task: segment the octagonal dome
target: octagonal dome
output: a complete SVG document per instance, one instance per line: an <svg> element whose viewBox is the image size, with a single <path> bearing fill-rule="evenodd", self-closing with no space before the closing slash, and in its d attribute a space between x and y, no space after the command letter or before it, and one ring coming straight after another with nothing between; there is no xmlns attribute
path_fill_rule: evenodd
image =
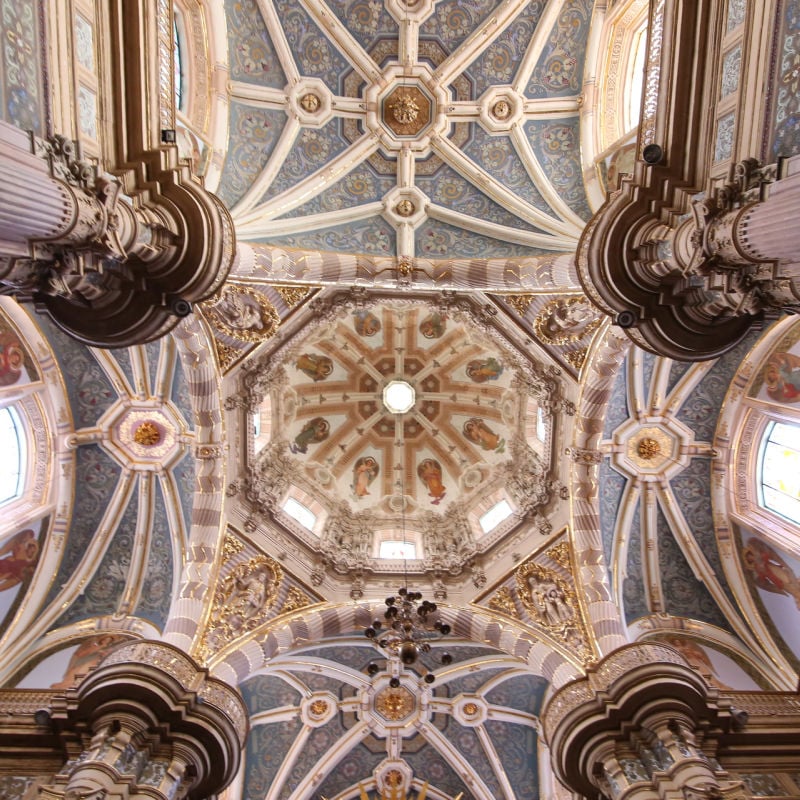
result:
<svg viewBox="0 0 800 800"><path fill-rule="evenodd" d="M250 499L259 505L259 486L282 486L280 497L271 496L272 507L294 518L305 531L305 543L324 551L339 572L389 559L412 560L417 568L438 566L457 573L468 558L503 536L542 498L550 463L550 416L547 379L527 355L515 350L462 308L447 308L419 300L386 299L367 305L348 305L326 320L305 326L302 334L266 362L273 373L259 416L268 418L271 437L252 467ZM388 410L384 398L387 387L408 386L415 399L405 412Z"/></svg>

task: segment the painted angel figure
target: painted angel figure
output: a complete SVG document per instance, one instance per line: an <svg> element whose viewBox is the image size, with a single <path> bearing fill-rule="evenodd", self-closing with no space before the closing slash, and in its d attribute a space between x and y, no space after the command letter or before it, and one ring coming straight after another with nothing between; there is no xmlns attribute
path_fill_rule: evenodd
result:
<svg viewBox="0 0 800 800"><path fill-rule="evenodd" d="M353 478L352 489L357 498L363 497L370 493L368 487L372 483L379 473L380 469L378 464L375 458L371 456L366 456L358 459L355 464L353 470Z"/></svg>

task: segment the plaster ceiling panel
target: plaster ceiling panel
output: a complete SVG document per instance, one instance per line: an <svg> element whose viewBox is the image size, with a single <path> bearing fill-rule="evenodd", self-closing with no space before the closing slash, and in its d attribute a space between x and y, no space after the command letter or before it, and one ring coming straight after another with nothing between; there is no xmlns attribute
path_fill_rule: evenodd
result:
<svg viewBox="0 0 800 800"><path fill-rule="evenodd" d="M341 120L333 119L321 128L305 128L300 131L291 149L282 163L279 171L259 202L264 202L273 197L280 194L294 186L307 176L318 171L338 156L347 148L349 143L341 136ZM276 214L281 215L279 207Z"/></svg>
<svg viewBox="0 0 800 800"><path fill-rule="evenodd" d="M85 619L115 614L123 595L130 566L130 557L134 549L138 512L137 498L131 494L111 540L91 579L81 593L55 623L54 629Z"/></svg>
<svg viewBox="0 0 800 800"><path fill-rule="evenodd" d="M255 107L232 101L230 105L229 136L228 151L217 192L222 200L229 206L233 206L245 193L267 163L285 125L287 118L283 111Z"/></svg>
<svg viewBox="0 0 800 800"><path fill-rule="evenodd" d="M435 38L449 54L458 48L501 3L500 0L473 0L467 4L459 0L441 0L435 4L434 12L420 25L420 32L422 36Z"/></svg>
<svg viewBox="0 0 800 800"><path fill-rule="evenodd" d="M545 42L537 24L554 25L562 47L584 48L588 28L575 20L570 2L562 31L558 26L560 4L529 3L461 2L418 3L407 7L395 0L327 4L265 0L251 31L237 16L229 30L231 53L240 53L238 35L273 43L264 64L276 54L286 77L286 88L278 91L276 81L232 80L228 148L219 193L231 207L239 238L295 248L402 257L453 255L472 258L523 257L575 249L586 201L577 195L579 137L560 138L558 152L538 159L520 124L544 112L550 119L578 113L574 99L541 108L527 105L521 91ZM443 190L437 184L442 169L448 170L451 185Z"/></svg>
<svg viewBox="0 0 800 800"><path fill-rule="evenodd" d="M369 52L378 40L386 38L396 39L398 35L398 23L388 12L383 4L377 0L341 0L329 4L331 9L363 48Z"/></svg>
<svg viewBox="0 0 800 800"><path fill-rule="evenodd" d="M73 517L66 540L60 565L45 602L49 604L63 588L71 577L77 573L79 565L88 545L97 531L98 522L116 492L121 473L121 467L97 445L88 445L78 448L76 454L75 477L75 485L81 487L81 491L76 493Z"/></svg>
<svg viewBox="0 0 800 800"><path fill-rule="evenodd" d="M493 258L522 258L545 254L549 251L482 235L438 220L427 220L415 233L416 252L419 257L437 259L460 258L479 259L485 257L487 253L491 253Z"/></svg>
<svg viewBox="0 0 800 800"><path fill-rule="evenodd" d="M340 79L349 68L347 60L323 32L302 4L293 0L274 0L273 4L277 13L296 66L300 75L321 79L331 91L338 92Z"/></svg>
<svg viewBox="0 0 800 800"><path fill-rule="evenodd" d="M516 432L518 409L510 386L514 371L506 367L508 359L495 346L462 324L425 306L402 307L383 305L356 312L322 329L305 342L290 371L295 416L287 431L291 449L312 476L321 469L331 474L332 483L320 491L348 500L354 508L392 512L392 498L403 492L420 508L455 502L465 497L465 474L504 463L508 457L506 444ZM381 392L387 381L395 378L412 381L418 395L412 412L397 418L383 406ZM421 477L425 462L432 462L437 476ZM490 380L476 381L481 369L492 375ZM363 466L368 459L375 466L369 471ZM324 376L323 368L333 370Z"/></svg>
<svg viewBox="0 0 800 800"><path fill-rule="evenodd" d="M477 219L483 219L506 227L527 230L539 230L527 220L513 213L481 192L475 185L463 177L451 167L443 164L433 177L425 176L417 176L416 185L435 205L456 208L461 213Z"/></svg>
<svg viewBox="0 0 800 800"><path fill-rule="evenodd" d="M491 135L478 126L474 126L474 131L470 141L463 152L478 166L489 174L513 194L538 209L547 213L553 213L532 179L523 162L519 156L510 137L503 135L499 136Z"/></svg>
<svg viewBox="0 0 800 800"><path fill-rule="evenodd" d="M660 579L666 604L665 612L673 615L700 620L726 630L730 630L729 623L704 584L698 580L676 540L660 506L657 513L657 525Z"/></svg>
<svg viewBox="0 0 800 800"><path fill-rule="evenodd" d="M229 46L229 55L230 79L283 90L287 83L287 79L261 14L256 0L225 0L225 7Z"/></svg>
<svg viewBox="0 0 800 800"><path fill-rule="evenodd" d="M349 209L369 203L379 202L387 192L396 185L396 178L378 174L368 162L359 165L329 188L299 207L291 210L279 219L286 219Z"/></svg>
<svg viewBox="0 0 800 800"><path fill-rule="evenodd" d="M527 97L538 98L550 96L578 95L582 86L585 53L594 0L565 0L544 46L540 57L525 91Z"/></svg>
<svg viewBox="0 0 800 800"><path fill-rule="evenodd" d="M525 3L521 12L467 68L466 72L474 81L476 96L480 96L492 86L500 84L512 84L523 64L525 56L530 47L545 4L544 0L533 0Z"/></svg>
<svg viewBox="0 0 800 800"><path fill-rule="evenodd" d="M315 230L311 230L272 237L260 237L258 241L277 243L285 247L302 249L364 254L370 256L392 256L396 251L396 233L393 227L380 217L371 216L365 219Z"/></svg>
<svg viewBox="0 0 800 800"><path fill-rule="evenodd" d="M582 169L580 159L580 134L578 116L554 121L532 120L525 125L525 133L530 142L535 156L561 200L576 214L583 220L588 220L591 215L582 178Z"/></svg>

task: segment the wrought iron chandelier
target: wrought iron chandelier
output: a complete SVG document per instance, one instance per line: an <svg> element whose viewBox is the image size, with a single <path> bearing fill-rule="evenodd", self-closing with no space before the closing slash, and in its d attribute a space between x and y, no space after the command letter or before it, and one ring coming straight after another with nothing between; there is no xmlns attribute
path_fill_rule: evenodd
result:
<svg viewBox="0 0 800 800"><path fill-rule="evenodd" d="M410 666L416 663L421 653L426 653L431 651L430 640L435 637L447 636L450 632L452 626L437 619L431 624L429 617L437 611L436 604L422 598L422 592L410 591L406 585L398 589L398 595L386 598L385 623L377 617L365 631L365 635L376 643L390 657L397 657L403 665ZM441 655L442 664L447 665L452 662L452 656L446 652ZM423 678L429 684L435 680L433 673L429 672ZM370 664L368 671L373 675L379 670L376 664Z"/></svg>

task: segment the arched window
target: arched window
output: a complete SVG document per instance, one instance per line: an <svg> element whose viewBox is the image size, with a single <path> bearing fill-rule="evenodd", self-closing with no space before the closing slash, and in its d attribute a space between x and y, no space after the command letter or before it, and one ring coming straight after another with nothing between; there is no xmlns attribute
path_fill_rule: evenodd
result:
<svg viewBox="0 0 800 800"><path fill-rule="evenodd" d="M184 24L182 12L175 7L173 19L173 73L175 106L177 110L185 111L185 98L184 85L185 81L184 64Z"/></svg>
<svg viewBox="0 0 800 800"><path fill-rule="evenodd" d="M26 468L27 454L26 439L21 418L13 406L0 409L0 452L4 453L0 464L0 505L6 504L20 496L22 492Z"/></svg>
<svg viewBox="0 0 800 800"><path fill-rule="evenodd" d="M781 422L772 422L766 428L761 443L759 462L759 492L758 501L761 506L794 522L800 524L800 425Z"/></svg>

